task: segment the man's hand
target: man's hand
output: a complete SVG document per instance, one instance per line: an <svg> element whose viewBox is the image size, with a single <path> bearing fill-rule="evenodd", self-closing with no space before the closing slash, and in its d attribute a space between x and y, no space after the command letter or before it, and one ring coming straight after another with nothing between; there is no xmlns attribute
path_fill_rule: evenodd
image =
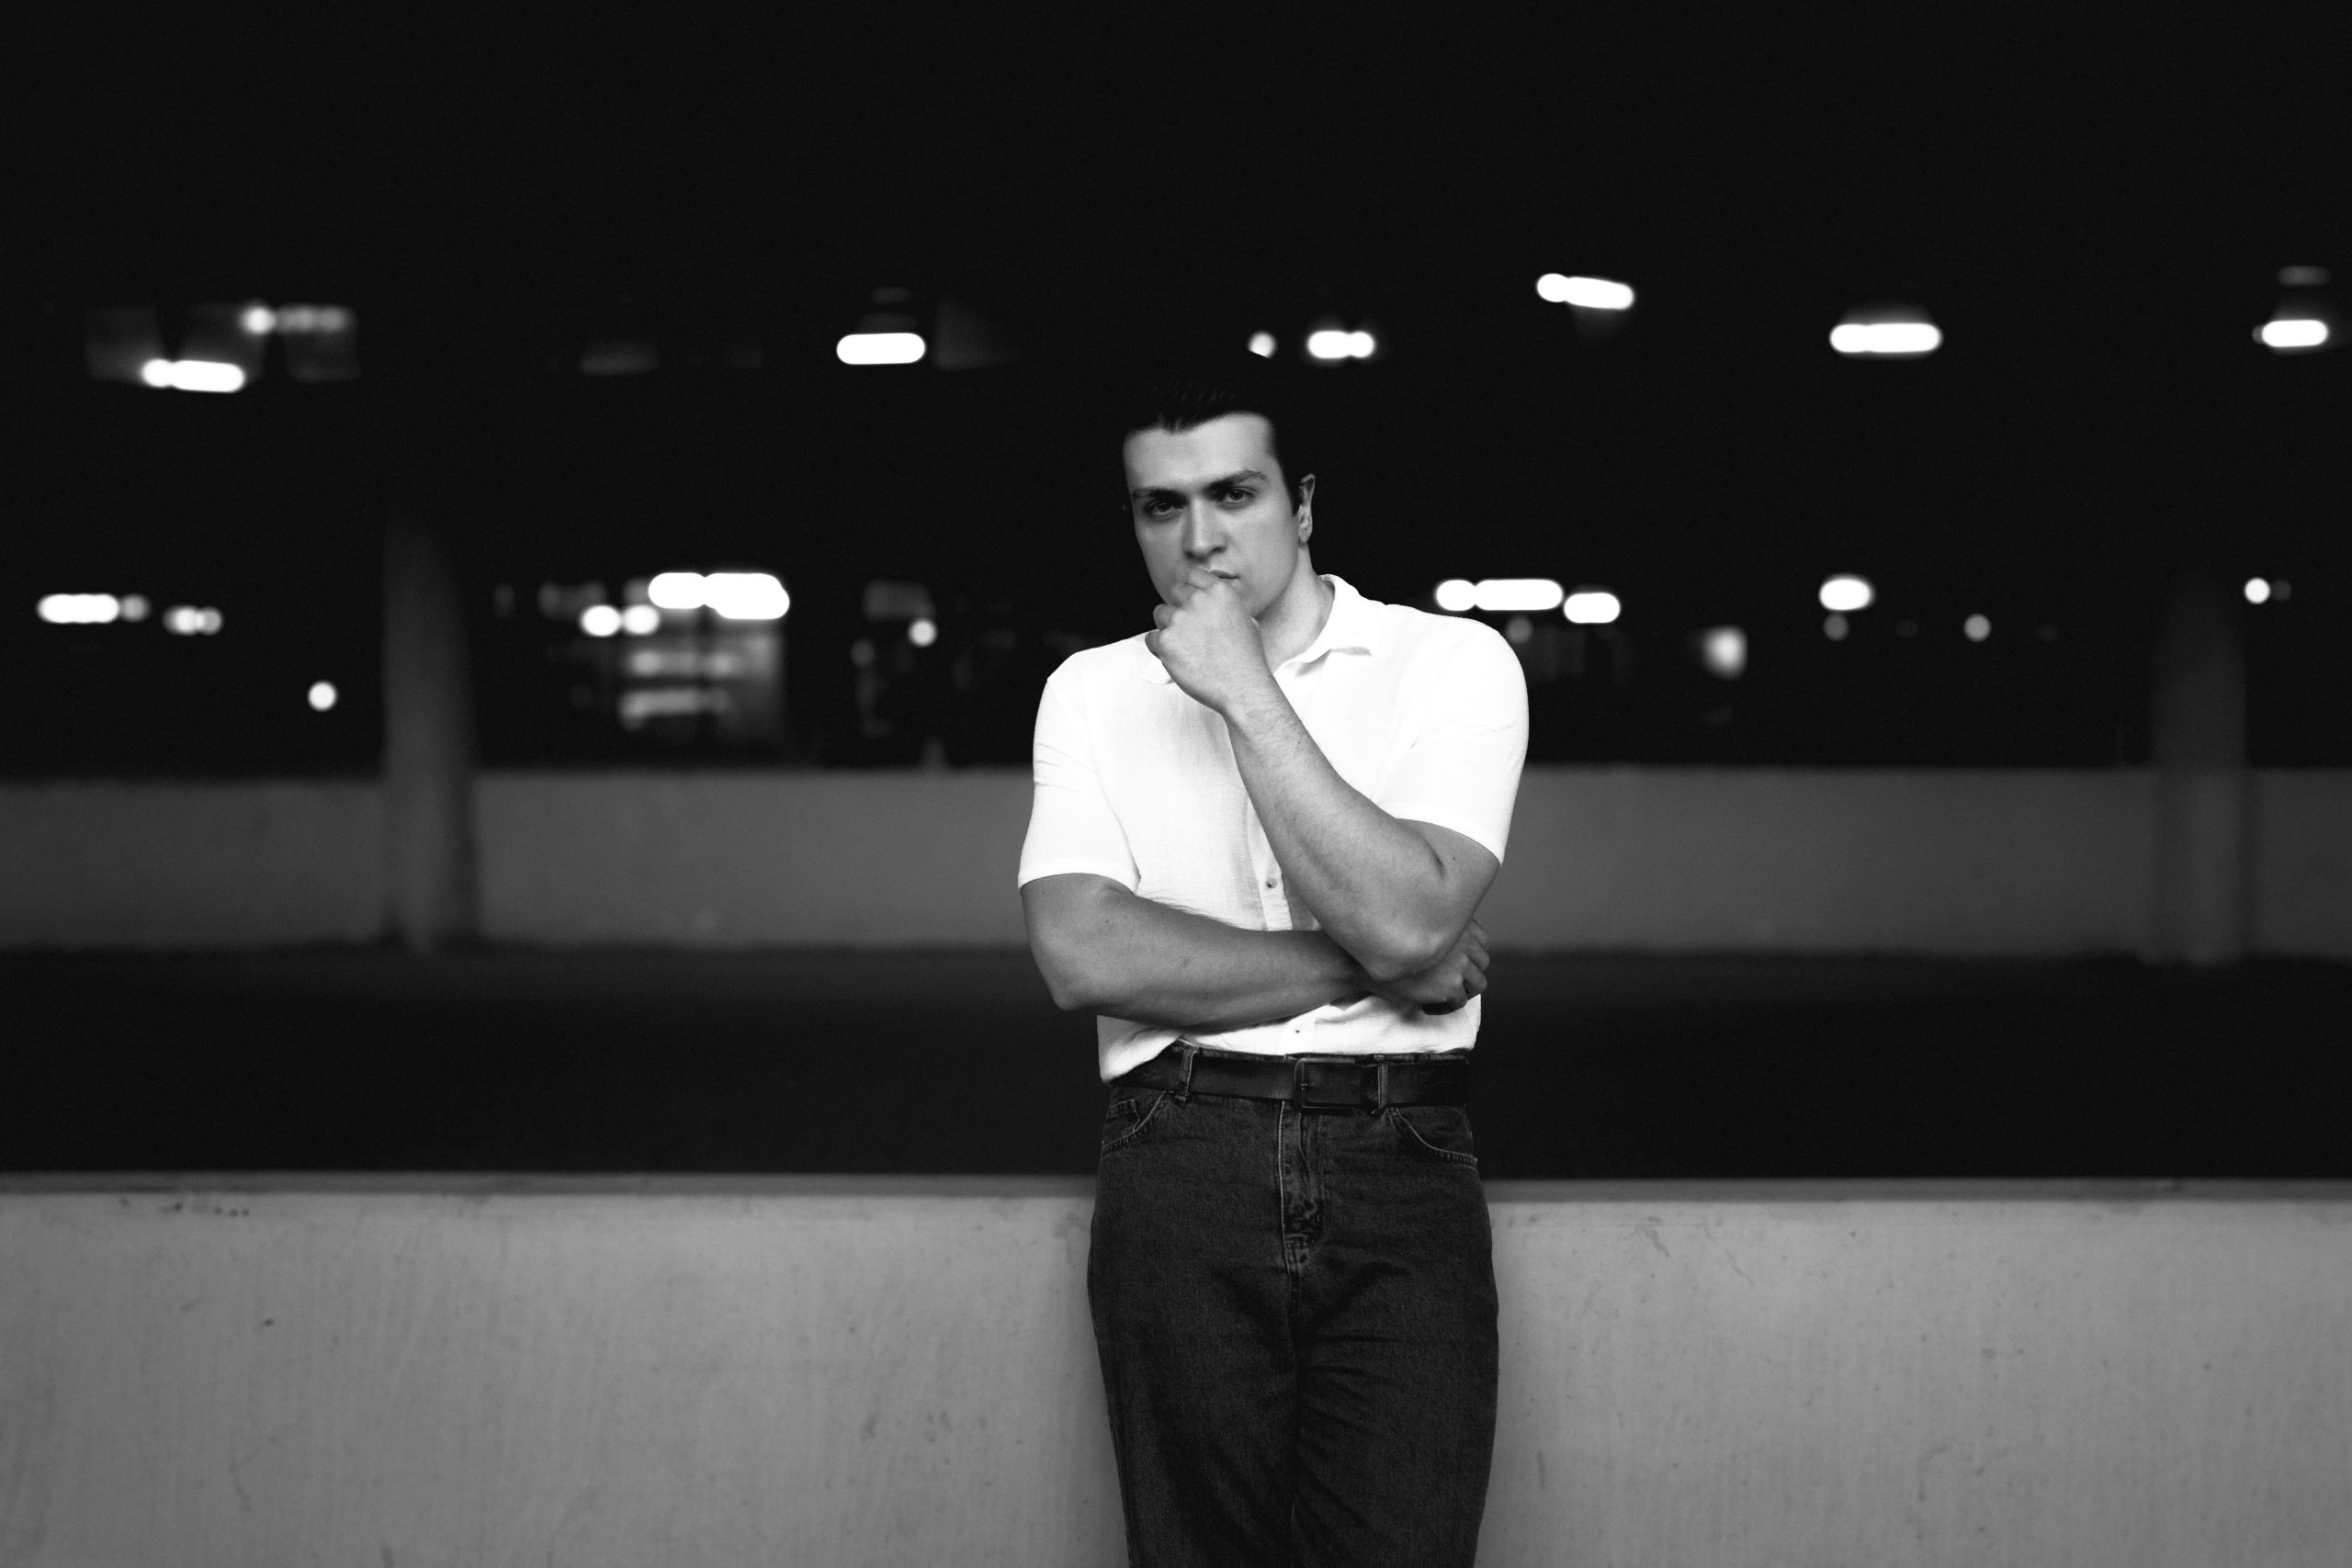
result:
<svg viewBox="0 0 2352 1568"><path fill-rule="evenodd" d="M1386 998L1433 1014L1454 1011L1485 990L1488 954L1484 930L1475 918L1469 920L1452 949L1435 965L1386 985L1374 985L1374 991Z"/></svg>
<svg viewBox="0 0 2352 1568"><path fill-rule="evenodd" d="M1204 705L1222 714L1236 701L1272 682L1261 634L1233 581L1196 567L1170 589L1178 603L1154 609L1155 630L1146 635L1146 649L1161 660L1179 687Z"/></svg>

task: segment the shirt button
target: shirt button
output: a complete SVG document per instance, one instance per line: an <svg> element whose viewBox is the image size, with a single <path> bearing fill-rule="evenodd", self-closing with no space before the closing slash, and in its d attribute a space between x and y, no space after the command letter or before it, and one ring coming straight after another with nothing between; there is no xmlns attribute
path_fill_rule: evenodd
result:
<svg viewBox="0 0 2352 1568"><path fill-rule="evenodd" d="M1271 889L1276 886L1278 878L1274 876L1269 876L1266 880L1265 886Z"/></svg>

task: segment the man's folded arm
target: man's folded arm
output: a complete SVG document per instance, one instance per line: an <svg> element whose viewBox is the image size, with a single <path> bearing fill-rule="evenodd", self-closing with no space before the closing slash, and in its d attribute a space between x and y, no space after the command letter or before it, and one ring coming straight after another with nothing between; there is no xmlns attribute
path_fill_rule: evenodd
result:
<svg viewBox="0 0 2352 1568"><path fill-rule="evenodd" d="M1144 1023L1211 1032L1288 1018L1371 989L1366 976L1344 950L1319 931L1266 931L1247 930L1144 898L1107 876L1075 873L1038 877L1021 887L1032 952L1056 1004L1066 1010L1091 1011Z"/></svg>

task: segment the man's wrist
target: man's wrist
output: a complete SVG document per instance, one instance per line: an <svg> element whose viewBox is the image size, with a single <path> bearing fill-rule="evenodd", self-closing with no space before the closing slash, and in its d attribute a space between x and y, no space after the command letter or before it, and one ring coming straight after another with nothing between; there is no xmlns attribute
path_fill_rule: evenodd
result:
<svg viewBox="0 0 2352 1568"><path fill-rule="evenodd" d="M1261 737L1286 719L1295 722L1295 714L1270 670L1227 698L1218 710L1236 739L1248 739Z"/></svg>

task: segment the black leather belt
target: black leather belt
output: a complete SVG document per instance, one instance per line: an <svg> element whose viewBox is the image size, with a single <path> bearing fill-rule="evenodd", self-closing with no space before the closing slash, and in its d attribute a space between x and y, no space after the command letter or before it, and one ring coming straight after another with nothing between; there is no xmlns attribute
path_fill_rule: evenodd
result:
<svg viewBox="0 0 2352 1568"><path fill-rule="evenodd" d="M1311 1055L1292 1056L1212 1055L1181 1040L1164 1049L1159 1055L1112 1081L1120 1086L1282 1100L1307 1109L1381 1108L1390 1104L1464 1104L1467 1099L1470 1066L1466 1055L1404 1055L1386 1058Z"/></svg>

